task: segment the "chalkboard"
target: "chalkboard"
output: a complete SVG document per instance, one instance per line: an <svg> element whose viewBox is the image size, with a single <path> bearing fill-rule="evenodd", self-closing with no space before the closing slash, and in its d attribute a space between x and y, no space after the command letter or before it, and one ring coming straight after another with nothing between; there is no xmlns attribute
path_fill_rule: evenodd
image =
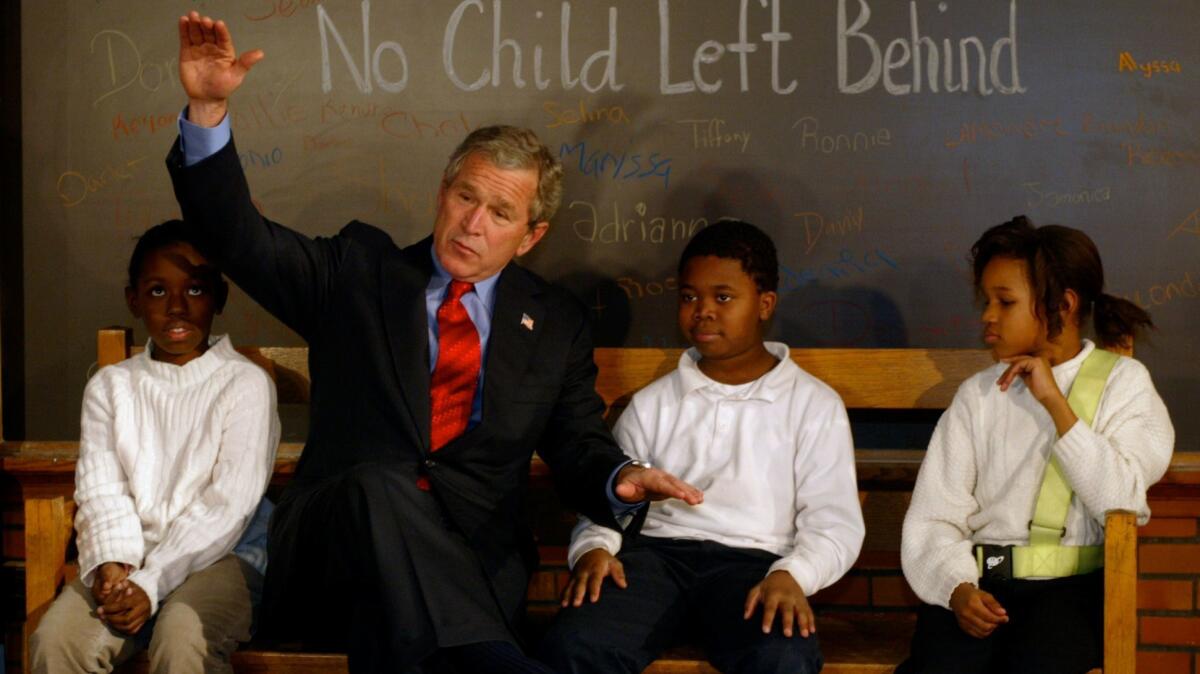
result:
<svg viewBox="0 0 1200 674"><path fill-rule="evenodd" d="M263 48L267 55L232 102L233 132L256 200L265 215L312 235L329 235L355 217L382 227L403 244L430 231L438 177L449 153L470 128L500 122L532 126L564 160L565 199L546 239L523 263L575 292L592 310L599 345L680 346L674 322L675 264L689 234L725 215L749 219L772 233L781 254L781 303L772 335L794 346L972 346L980 343L966 259L969 246L986 227L1018 214L1087 230L1104 253L1109 290L1147 306L1161 329L1137 349L1172 411L1181 450L1200 450L1200 357L1200 45L1200 6L1187 1L873 0L612 0L603 3L541 0L185 1L50 0L24 4L23 47L27 436L74 437L80 394L94 359L92 334L100 325L131 322L122 302L123 270L136 233L178 212L163 164L184 99L177 78L176 17L192 8L228 20L239 49ZM237 292L218 326L241 344L296 344L299 339Z"/></svg>

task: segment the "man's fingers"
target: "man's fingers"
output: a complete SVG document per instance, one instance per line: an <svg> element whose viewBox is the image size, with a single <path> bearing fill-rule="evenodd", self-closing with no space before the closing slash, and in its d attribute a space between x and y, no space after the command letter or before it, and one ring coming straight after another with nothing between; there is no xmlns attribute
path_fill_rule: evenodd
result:
<svg viewBox="0 0 1200 674"><path fill-rule="evenodd" d="M215 33L213 20L209 16L204 16L200 24L205 43L215 45L217 44L216 34Z"/></svg>
<svg viewBox="0 0 1200 674"><path fill-rule="evenodd" d="M178 23L179 36L181 48L184 47L190 46L189 21L187 16L181 16Z"/></svg>
<svg viewBox="0 0 1200 674"><path fill-rule="evenodd" d="M265 57L265 52L259 48L240 55L239 63L244 71L250 70L251 68Z"/></svg>
<svg viewBox="0 0 1200 674"><path fill-rule="evenodd" d="M189 14L187 26L189 45L195 47L202 46L204 39L200 17L197 11L193 11Z"/></svg>
<svg viewBox="0 0 1200 674"><path fill-rule="evenodd" d="M233 43L231 34L226 23L222 20L217 20L213 25L214 38L217 45L223 49L232 49Z"/></svg>

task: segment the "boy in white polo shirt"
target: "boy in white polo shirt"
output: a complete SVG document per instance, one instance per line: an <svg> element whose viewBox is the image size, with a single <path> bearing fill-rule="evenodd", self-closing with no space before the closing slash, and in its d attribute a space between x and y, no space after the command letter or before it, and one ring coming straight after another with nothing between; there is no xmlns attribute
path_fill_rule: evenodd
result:
<svg viewBox="0 0 1200 674"><path fill-rule="evenodd" d="M856 560L864 535L848 419L838 394L791 362L787 345L762 340L776 306L778 269L775 247L767 235L751 224L725 219L699 232L683 252L679 267L679 326L693 346L681 358L677 369L638 392L613 429L620 446L636 460L669 470L705 492L704 504L692 507L677 501L651 503L641 534L626 538L581 518L572 538L568 560L574 572L563 594L563 608L543 643L542 658L558 672L640 672L667 647L697 636L713 665L724 672L819 672L822 663L812 611L806 597L838 580Z"/></svg>

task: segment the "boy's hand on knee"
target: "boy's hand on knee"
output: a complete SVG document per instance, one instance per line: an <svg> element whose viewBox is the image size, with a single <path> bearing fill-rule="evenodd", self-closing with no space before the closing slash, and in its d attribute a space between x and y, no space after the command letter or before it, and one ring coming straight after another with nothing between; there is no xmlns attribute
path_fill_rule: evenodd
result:
<svg viewBox="0 0 1200 674"><path fill-rule="evenodd" d="M92 589L93 598L98 605L103 605L109 596L128 575L130 568L127 564L116 562L105 562L98 567L93 580Z"/></svg>
<svg viewBox="0 0 1200 674"><path fill-rule="evenodd" d="M776 613L778 613L783 634L788 637L793 636L793 624L798 629L800 636L807 638L816 631L814 615L803 590L788 571L778 570L771 573L749 591L745 602L744 619L750 620L758 603L763 604L762 629L764 634L770 634Z"/></svg>
<svg viewBox="0 0 1200 674"><path fill-rule="evenodd" d="M1007 612L993 596L969 583L962 583L954 590L949 604L961 629L968 634L977 638L986 638L1000 625L1008 622Z"/></svg>
<svg viewBox="0 0 1200 674"><path fill-rule="evenodd" d="M108 600L96 610L101 619L115 629L130 635L136 634L150 617L151 611L150 601L144 590L134 582L124 580L118 591L112 593Z"/></svg>
<svg viewBox="0 0 1200 674"><path fill-rule="evenodd" d="M614 582L622 589L628 588L622 563L604 548L594 548L583 555L575 565L571 577L563 591L561 604L563 608L569 605L577 607L581 606L586 595L593 604L599 599L604 578L611 576Z"/></svg>

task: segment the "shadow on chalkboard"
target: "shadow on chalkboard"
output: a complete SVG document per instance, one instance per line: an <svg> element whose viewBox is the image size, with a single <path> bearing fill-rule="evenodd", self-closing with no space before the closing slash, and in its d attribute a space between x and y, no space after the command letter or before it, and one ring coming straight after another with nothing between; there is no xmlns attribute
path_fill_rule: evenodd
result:
<svg viewBox="0 0 1200 674"><path fill-rule="evenodd" d="M841 287L824 286L814 283L781 294L776 320L779 337L793 347L834 347L899 348L910 346L908 331L904 318L895 302L879 289L861 286Z"/></svg>

